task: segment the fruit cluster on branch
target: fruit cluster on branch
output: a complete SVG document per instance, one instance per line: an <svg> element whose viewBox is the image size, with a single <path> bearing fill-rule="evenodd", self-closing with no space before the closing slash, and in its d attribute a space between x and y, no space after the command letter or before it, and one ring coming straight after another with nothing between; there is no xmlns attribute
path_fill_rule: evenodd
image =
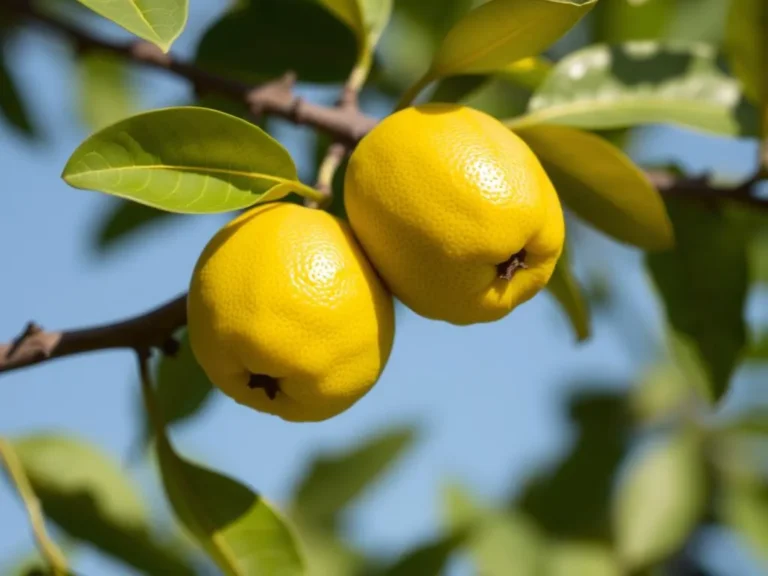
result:
<svg viewBox="0 0 768 576"><path fill-rule="evenodd" d="M280 78L258 86L252 86L218 75L164 53L152 44L145 42L118 43L104 40L64 22L37 11L24 1L15 7L24 17L62 34L74 42L80 50L96 49L110 52L139 64L165 70L189 81L198 93L215 93L246 104L254 116L271 115L286 119L294 123L310 126L331 136L334 140L321 166L318 189L328 195L331 176L347 154L379 121L358 109L355 91L345 90L337 106L322 106L299 98L294 91L296 76L289 72ZM49 332L32 323L12 342L0 345L0 372L6 372L65 356L103 349L125 348L141 351L156 347L172 354L174 350L173 333L186 323L186 294L147 313L116 323L67 331ZM731 200L768 210L768 200L753 195L753 187L766 176L762 173L735 187L717 187L707 178L683 178L664 172L648 172L647 176L664 196L689 198L693 201Z"/></svg>

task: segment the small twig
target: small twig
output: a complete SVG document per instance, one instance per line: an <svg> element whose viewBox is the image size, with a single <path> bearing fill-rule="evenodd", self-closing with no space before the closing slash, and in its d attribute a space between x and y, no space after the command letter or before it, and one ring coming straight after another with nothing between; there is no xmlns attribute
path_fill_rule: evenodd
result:
<svg viewBox="0 0 768 576"><path fill-rule="evenodd" d="M118 348L138 349L143 348L165 348L176 330L186 324L186 294L148 313L117 323L69 331L47 332L39 328L31 330L29 326L19 337L9 344L0 344L0 373L40 363L52 359L91 351Z"/></svg>
<svg viewBox="0 0 768 576"><path fill-rule="evenodd" d="M712 201L729 201L748 205L752 207L768 211L768 199L757 197L753 193L756 186L766 179L766 175L759 171L743 182L735 186L727 187L713 185L709 176L699 177L681 177L671 173L662 171L647 171L646 175L663 196L670 197L679 197L691 200Z"/></svg>
<svg viewBox="0 0 768 576"><path fill-rule="evenodd" d="M7 471L11 481L24 505L39 549L51 569L54 576L65 576L69 573L66 557L58 547L50 538L47 532L40 502L33 489L18 457L11 443L0 437L0 459Z"/></svg>

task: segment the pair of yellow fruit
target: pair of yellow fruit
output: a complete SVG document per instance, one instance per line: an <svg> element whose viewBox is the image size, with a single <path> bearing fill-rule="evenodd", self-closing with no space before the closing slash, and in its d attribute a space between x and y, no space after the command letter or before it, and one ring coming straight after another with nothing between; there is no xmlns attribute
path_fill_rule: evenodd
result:
<svg viewBox="0 0 768 576"><path fill-rule="evenodd" d="M527 145L493 117L469 108L449 105L431 105L408 108L388 117L361 141L349 161L345 182L345 204L352 229L328 213L285 203L266 204L239 216L219 231L205 248L193 273L188 302L188 329L193 352L211 381L237 402L291 421L321 421L343 412L368 392L378 379L391 353L394 331L393 294L420 315L457 324L495 321L532 297L547 284L564 244L564 221L557 194L539 162Z"/></svg>

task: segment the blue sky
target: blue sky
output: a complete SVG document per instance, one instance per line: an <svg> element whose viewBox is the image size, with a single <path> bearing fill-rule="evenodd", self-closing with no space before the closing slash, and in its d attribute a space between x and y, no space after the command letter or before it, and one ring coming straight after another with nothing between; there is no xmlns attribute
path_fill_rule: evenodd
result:
<svg viewBox="0 0 768 576"><path fill-rule="evenodd" d="M563 316L550 297L543 293L499 323L461 328L422 319L400 308L394 352L386 372L372 392L348 412L324 424L294 425L250 411L220 395L203 415L174 434L179 450L241 480L278 502L285 500L309 459L319 451L343 448L395 423L418 423L421 438L394 473L356 506L351 517L353 539L374 551L393 553L435 533L439 523L439 488L446 480L457 480L489 500L509 494L533 467L547 463L568 447L570 432L561 412L564 396L576 380L631 382L652 358L646 340L621 338L610 319L598 318L592 341L576 346ZM224 219L220 216L189 217L172 228L158 228L108 257L99 256L91 247L93 228L110 201L100 194L70 189L58 177L69 154L88 133L75 115L77 104L65 47L36 34L24 34L12 45L14 72L47 135L44 142L31 143L4 129L0 133L0 244L5 250L0 288L0 340L12 339L30 318L51 329L98 323L141 312L184 291L197 256ZM137 433L136 411L138 391L132 354L119 351L74 357L0 378L0 434L14 436L48 429L78 435L126 461ZM738 175L749 171L756 151L751 144L694 136L679 130L651 131L634 146L637 157L651 160L676 159L691 167ZM662 321L637 253L586 232L589 257L579 259L582 269L607 274L619 297L653 333ZM0 483L0 566L33 547L23 510L5 483ZM186 86L151 71L136 76L145 85L143 107L168 106L186 95ZM79 554L76 568L84 574L129 574L90 551ZM187 53L213 7L193 2L192 25L179 42L178 51ZM142 469L137 476L151 501L160 502L160 491L151 470ZM294 129L284 128L278 134L299 160L307 152L294 144ZM733 569L729 546L720 546L712 561ZM757 575L761 570L747 563L737 574Z"/></svg>

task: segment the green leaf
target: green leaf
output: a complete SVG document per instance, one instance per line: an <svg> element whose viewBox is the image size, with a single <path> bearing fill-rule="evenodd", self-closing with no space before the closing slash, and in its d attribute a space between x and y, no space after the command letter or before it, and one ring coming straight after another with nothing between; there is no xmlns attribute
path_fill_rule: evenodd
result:
<svg viewBox="0 0 768 576"><path fill-rule="evenodd" d="M662 44L651 42L630 42L618 46L596 45L575 52L561 60L530 100L528 114L506 121L507 125L514 128L545 123L567 125L591 130L622 128L651 124L673 124L701 131L731 136L756 134L757 116L754 109L743 97L738 82L723 71L719 64L716 51L712 47L700 44Z"/></svg>
<svg viewBox="0 0 768 576"><path fill-rule="evenodd" d="M745 355L745 359L760 362L764 362L768 361L768 333L763 333L753 339L748 348Z"/></svg>
<svg viewBox="0 0 768 576"><path fill-rule="evenodd" d="M604 545L587 542L559 542L555 541L547 546L547 553L545 557L543 572L545 576L622 576L623 573L611 549Z"/></svg>
<svg viewBox="0 0 768 576"><path fill-rule="evenodd" d="M712 389L709 396L713 400L718 400L726 391L730 379L746 341L746 330L743 316L748 287L748 263L747 258L748 230L739 222L728 218L727 214L715 207L683 200L668 200L667 207L674 226L677 242L675 250L648 256L647 260L650 270L663 299L671 326L696 350L709 378Z"/></svg>
<svg viewBox="0 0 768 576"><path fill-rule="evenodd" d="M225 574L237 576L294 576L305 574L305 568L296 538L286 522L263 498L235 480L187 461L176 454L166 437L160 437L157 443L157 452L166 494L178 518L208 553Z"/></svg>
<svg viewBox="0 0 768 576"><path fill-rule="evenodd" d="M299 182L295 166L287 151L263 130L241 119L213 110L194 107L179 107L157 110L137 115L106 128L86 139L70 157L62 176L73 187L101 191L167 211L185 213L210 213L230 211L247 207L262 201L279 199L292 191L318 198L317 193Z"/></svg>
<svg viewBox="0 0 768 576"><path fill-rule="evenodd" d="M35 136L35 128L31 121L30 117L23 98L18 90L14 80L6 66L2 46L0 46L0 87L0 114L8 123L11 126L21 133L27 136Z"/></svg>
<svg viewBox="0 0 768 576"><path fill-rule="evenodd" d="M113 54L101 51L90 50L80 55L79 59L80 73L80 116L91 130L97 130L130 116L136 108L132 86L128 75L129 71L124 60Z"/></svg>
<svg viewBox="0 0 768 576"><path fill-rule="evenodd" d="M472 10L449 30L433 59L428 71L401 100L400 108L412 101L422 88L437 79L455 75L494 72L524 58L538 55L561 37L592 9L597 0L492 0Z"/></svg>
<svg viewBox="0 0 768 576"><path fill-rule="evenodd" d="M730 433L764 436L768 440L768 408L748 410L736 416L730 418L720 426Z"/></svg>
<svg viewBox="0 0 768 576"><path fill-rule="evenodd" d="M614 509L614 526L617 550L623 564L632 569L645 568L666 558L677 550L686 540L703 514L706 502L705 470L701 444L697 433L691 430L676 430L668 437L656 441L631 462L624 482L620 485Z"/></svg>
<svg viewBox="0 0 768 576"><path fill-rule="evenodd" d="M44 513L73 538L90 543L115 558L148 574L157 575L177 574L190 576L195 572L181 559L167 549L153 542L150 536L147 513L136 489L119 467L98 449L75 438L40 434L21 438L13 443L36 494L42 502Z"/></svg>
<svg viewBox="0 0 768 576"><path fill-rule="evenodd" d="M351 30L316 2L311 0L252 0L247 7L226 14L206 32L197 49L196 62L204 68L255 83L279 77L289 70L295 71L302 82L320 83L345 81L356 62L357 41Z"/></svg>
<svg viewBox="0 0 768 576"><path fill-rule="evenodd" d="M634 387L631 392L633 411L634 415L641 424L651 425L661 423L669 420L674 417L682 415L684 410L695 396L691 394L693 387L685 371L676 363L670 362L657 365L650 368L642 378L638 386Z"/></svg>
<svg viewBox="0 0 768 576"><path fill-rule="evenodd" d="M591 325L589 306L580 286L572 273L567 246L558 261L552 276L547 286L548 289L557 300L568 317L578 341L584 341L590 337Z"/></svg>
<svg viewBox="0 0 768 576"><path fill-rule="evenodd" d="M141 38L153 43L166 52L181 33L186 24L188 15L188 0L77 0L82 4Z"/></svg>
<svg viewBox="0 0 768 576"><path fill-rule="evenodd" d="M527 576L535 574L541 560L540 538L534 527L526 518L519 514L502 510L496 510L478 504L465 489L457 485L447 486L443 496L444 510L449 528L455 532L463 528L468 530L469 534L466 545L470 552L475 568L475 573L485 576Z"/></svg>
<svg viewBox="0 0 768 576"><path fill-rule="evenodd" d="M411 428L397 428L371 439L344 453L322 457L315 460L296 489L293 506L301 515L305 519L320 526L333 526L339 513L353 500L385 473L415 440L415 431ZM338 482L341 477L344 481Z"/></svg>
<svg viewBox="0 0 768 576"><path fill-rule="evenodd" d="M466 532L448 534L416 547L406 553L393 564L381 572L379 576L441 576L452 554L466 542Z"/></svg>
<svg viewBox="0 0 768 576"><path fill-rule="evenodd" d="M732 0L726 29L726 48L733 71L742 84L746 95L753 102L759 105L763 113L764 131L768 131L768 4L763 0Z"/></svg>
<svg viewBox="0 0 768 576"><path fill-rule="evenodd" d="M203 408L213 389L209 380L197 362L191 349L186 329L178 336L179 350L175 356L162 355L157 368L155 399L167 426L185 420L196 414ZM147 439L152 437L151 423L148 421L146 411L142 410L142 416L145 421L145 428Z"/></svg>
<svg viewBox="0 0 768 576"><path fill-rule="evenodd" d="M669 247L673 242L673 232L660 195L643 174L623 152L598 136L563 126L540 125L514 130L530 146L542 163L563 202L575 213L596 228L618 240L649 250L657 250Z"/></svg>
<svg viewBox="0 0 768 576"><path fill-rule="evenodd" d="M366 559L363 554L354 549L345 539L334 533L306 522L298 515L293 515L292 519L297 525L299 534L301 538L309 576L360 576L365 573Z"/></svg>
<svg viewBox="0 0 768 576"><path fill-rule="evenodd" d="M594 43L616 43L634 40L647 40L662 37L676 0L647 0L640 2L621 0L619 1L598 2L592 14L594 22Z"/></svg>
<svg viewBox="0 0 768 576"><path fill-rule="evenodd" d="M354 32L361 37L365 35L365 23L360 2L362 0L316 0L350 28Z"/></svg>
<svg viewBox="0 0 768 576"><path fill-rule="evenodd" d="M102 216L94 230L93 241L96 247L101 251L106 251L121 245L125 241L138 235L149 228L171 221L179 215L129 201L116 198Z"/></svg>
<svg viewBox="0 0 768 576"><path fill-rule="evenodd" d="M521 492L515 496L510 508L524 513L533 520L545 535L558 540L575 541L608 541L611 533L610 520L610 495L616 473L621 463L633 426L624 394L580 390L569 401L570 425L576 428L577 434L572 450L550 469L544 470L529 478ZM588 386L617 387L615 382L590 382Z"/></svg>
<svg viewBox="0 0 768 576"><path fill-rule="evenodd" d="M765 480L749 474L728 475L724 484L723 493L720 503L720 515L729 527L745 538L752 550L761 556L763 560L768 560L768 485Z"/></svg>
<svg viewBox="0 0 768 576"><path fill-rule="evenodd" d="M523 87L533 90L537 89L544 81L553 69L553 64L548 60L542 57L529 57L512 63L500 69L497 73L498 76L508 80Z"/></svg>

